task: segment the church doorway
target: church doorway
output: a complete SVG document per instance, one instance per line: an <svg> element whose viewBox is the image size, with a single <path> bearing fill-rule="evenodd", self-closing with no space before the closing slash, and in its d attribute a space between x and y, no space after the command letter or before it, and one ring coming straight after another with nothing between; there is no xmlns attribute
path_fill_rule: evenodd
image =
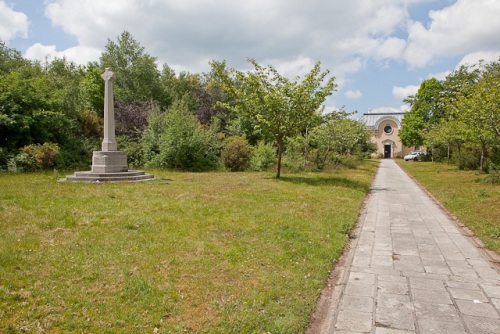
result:
<svg viewBox="0 0 500 334"><path fill-rule="evenodd" d="M391 145L384 145L384 158L391 158L392 156L391 152L392 148Z"/></svg>

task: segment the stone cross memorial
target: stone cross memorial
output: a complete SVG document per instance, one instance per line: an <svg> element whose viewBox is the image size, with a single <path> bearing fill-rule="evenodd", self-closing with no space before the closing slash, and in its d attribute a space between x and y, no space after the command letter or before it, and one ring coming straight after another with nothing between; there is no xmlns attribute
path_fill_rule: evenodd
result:
<svg viewBox="0 0 500 334"><path fill-rule="evenodd" d="M153 175L147 174L141 171L136 171L128 170L127 157L126 153L118 150L115 135L114 104L113 85L113 81L116 75L107 67L102 77L105 83L104 102L104 137L102 143L102 150L93 152L91 172L76 172L71 176L67 176L65 180L74 181L87 181L91 182L112 181L134 181L155 179Z"/></svg>

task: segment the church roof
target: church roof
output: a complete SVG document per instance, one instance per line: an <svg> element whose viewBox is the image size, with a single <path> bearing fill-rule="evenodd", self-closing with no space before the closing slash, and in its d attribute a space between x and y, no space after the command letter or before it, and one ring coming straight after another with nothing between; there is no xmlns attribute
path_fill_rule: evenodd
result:
<svg viewBox="0 0 500 334"><path fill-rule="evenodd" d="M376 113L372 113L368 112L370 113L365 113L360 117L360 121L364 123L366 127L374 127L382 121L387 119L391 119L395 121L398 125L398 127L399 127L403 118L405 114L405 112L396 112Z"/></svg>

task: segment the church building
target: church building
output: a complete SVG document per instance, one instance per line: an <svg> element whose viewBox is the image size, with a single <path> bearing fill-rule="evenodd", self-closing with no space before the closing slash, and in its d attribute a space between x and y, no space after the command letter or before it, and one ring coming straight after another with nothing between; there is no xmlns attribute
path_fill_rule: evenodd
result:
<svg viewBox="0 0 500 334"><path fill-rule="evenodd" d="M364 114L359 120L364 123L366 128L371 130L372 132L371 140L377 145L377 150L373 155L376 157L389 158L402 157L412 151L419 150L419 147L404 147L399 137L399 132L401 129L401 122L406 112L389 112L381 113L368 111L370 112Z"/></svg>

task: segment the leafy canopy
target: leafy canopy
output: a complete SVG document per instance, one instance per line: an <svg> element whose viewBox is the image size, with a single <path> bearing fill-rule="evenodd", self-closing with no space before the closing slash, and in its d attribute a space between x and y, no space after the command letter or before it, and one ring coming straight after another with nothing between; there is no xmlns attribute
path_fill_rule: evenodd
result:
<svg viewBox="0 0 500 334"><path fill-rule="evenodd" d="M291 80L283 76L272 66L263 67L254 60L249 58L249 62L254 66L254 71L242 72L232 68L227 70L224 62L220 63L212 62L211 66L219 77L224 90L231 98L232 103L225 103L224 106L240 115L250 117L265 132L271 134L278 146L278 163L276 177L280 178L281 168L281 159L284 147L285 139L304 131L311 123L327 96L331 95L337 86L334 82L334 77L329 78L324 86L321 85L328 75L329 71L322 71L318 61L313 68L302 80L298 77Z"/></svg>

